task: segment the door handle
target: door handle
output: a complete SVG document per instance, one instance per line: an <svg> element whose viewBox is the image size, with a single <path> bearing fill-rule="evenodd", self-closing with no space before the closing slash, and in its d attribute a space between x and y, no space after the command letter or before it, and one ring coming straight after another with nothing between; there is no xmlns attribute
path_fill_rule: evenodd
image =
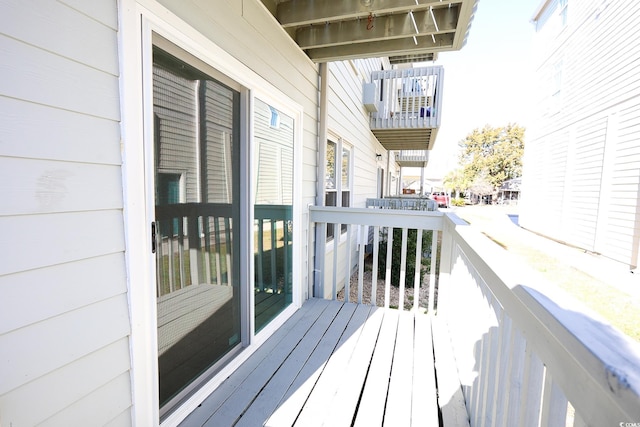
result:
<svg viewBox="0 0 640 427"><path fill-rule="evenodd" d="M156 253L157 242L156 235L156 222L154 221L152 222L151 223L151 245L152 253Z"/></svg>

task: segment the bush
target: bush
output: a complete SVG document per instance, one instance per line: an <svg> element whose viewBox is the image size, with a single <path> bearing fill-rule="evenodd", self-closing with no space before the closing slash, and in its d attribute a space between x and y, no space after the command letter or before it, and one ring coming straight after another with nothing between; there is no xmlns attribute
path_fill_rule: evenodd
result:
<svg viewBox="0 0 640 427"><path fill-rule="evenodd" d="M406 266L405 287L413 287L414 283L415 267L415 255L417 240L417 229L409 229L407 239ZM395 286L399 286L400 282L401 253L402 245L402 229L394 229L393 234L393 239L391 267L391 283ZM429 253L431 249L432 235L432 231L423 231L422 238L421 276L429 270L431 258ZM379 245L378 277L384 278L386 273L387 234L386 229L381 237Z"/></svg>
<svg viewBox="0 0 640 427"><path fill-rule="evenodd" d="M463 198L457 197L459 198L454 198L451 202L452 206L456 206L458 207L465 206L465 202L464 198Z"/></svg>

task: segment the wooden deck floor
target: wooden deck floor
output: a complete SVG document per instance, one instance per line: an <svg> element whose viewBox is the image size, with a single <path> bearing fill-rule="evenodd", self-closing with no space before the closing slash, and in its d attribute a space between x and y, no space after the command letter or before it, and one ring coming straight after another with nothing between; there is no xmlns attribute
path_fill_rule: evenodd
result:
<svg viewBox="0 0 640 427"><path fill-rule="evenodd" d="M180 426L250 426L381 426L438 426L438 412L430 318L425 315L312 298L290 319L183 422Z"/></svg>

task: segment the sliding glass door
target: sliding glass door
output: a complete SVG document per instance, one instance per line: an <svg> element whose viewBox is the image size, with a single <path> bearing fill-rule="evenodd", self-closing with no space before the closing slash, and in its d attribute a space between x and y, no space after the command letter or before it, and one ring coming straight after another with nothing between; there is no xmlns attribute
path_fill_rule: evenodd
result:
<svg viewBox="0 0 640 427"><path fill-rule="evenodd" d="M294 119L259 99L255 99L254 104L254 253L255 270L254 303L255 329L257 332L292 303L292 259L293 219L292 215L293 199Z"/></svg>
<svg viewBox="0 0 640 427"><path fill-rule="evenodd" d="M212 76L208 69L202 70L158 48L153 50L154 171L155 175L156 263L157 286L159 391L161 407L174 406L167 403L179 400L198 384L200 377L241 343L241 333L239 239L240 207L239 160L240 90Z"/></svg>

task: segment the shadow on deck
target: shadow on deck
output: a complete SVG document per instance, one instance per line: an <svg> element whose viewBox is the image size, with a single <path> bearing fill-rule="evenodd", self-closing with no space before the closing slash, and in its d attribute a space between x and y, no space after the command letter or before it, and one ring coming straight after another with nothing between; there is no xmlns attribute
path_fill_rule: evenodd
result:
<svg viewBox="0 0 640 427"><path fill-rule="evenodd" d="M183 422L180 426L364 426L381 425L404 426L436 426L440 425L432 335L432 317L426 315L329 300L311 299L298 311L230 376L193 412ZM445 400L453 402L449 395Z"/></svg>

